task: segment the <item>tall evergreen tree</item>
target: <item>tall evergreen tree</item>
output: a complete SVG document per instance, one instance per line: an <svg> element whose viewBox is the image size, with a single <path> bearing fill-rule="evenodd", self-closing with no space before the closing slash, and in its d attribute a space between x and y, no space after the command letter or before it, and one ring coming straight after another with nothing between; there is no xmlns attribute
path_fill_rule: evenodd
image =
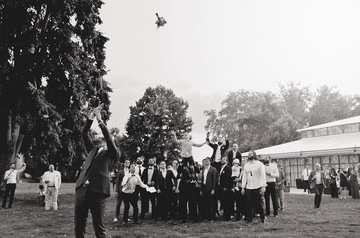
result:
<svg viewBox="0 0 360 238"><path fill-rule="evenodd" d="M76 165L79 161L83 150L79 137L83 118L82 111L89 107L103 103L105 111L103 118L108 119L110 114L108 110L110 102L108 94L111 90L103 79L106 72L104 62L105 56L104 45L108 39L96 29L96 25L102 23L98 12L103 3L99 0L65 0L61 1L53 0L1 0L0 5L0 154L0 182L3 177L3 173L10 161L14 162L17 152L22 151L25 155L30 168L35 169L43 163L57 163L62 167Z"/></svg>

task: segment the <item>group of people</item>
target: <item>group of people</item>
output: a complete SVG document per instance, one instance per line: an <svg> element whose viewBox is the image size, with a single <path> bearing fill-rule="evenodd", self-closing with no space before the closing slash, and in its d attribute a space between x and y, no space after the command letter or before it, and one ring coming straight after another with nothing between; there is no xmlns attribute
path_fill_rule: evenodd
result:
<svg viewBox="0 0 360 238"><path fill-rule="evenodd" d="M305 168L302 173L302 179L304 187L304 193L308 189L309 194L311 189L315 192L314 208L320 208L321 198L325 187L330 187L331 198L339 198L340 193L340 199L346 199L350 191L352 198L356 199L360 198L359 193L360 171L360 163L354 166L345 165L341 165L339 169L334 168L330 168L327 164L322 171L320 163L316 163L312 171L307 164Z"/></svg>
<svg viewBox="0 0 360 238"><path fill-rule="evenodd" d="M271 162L268 156L257 157L254 151L249 152L248 162L242 157L237 144L233 145L232 150L228 151L229 143L226 137L219 136L217 142L211 142L208 135L206 141L199 144L192 141L189 134L185 133L182 139L178 139L173 132L173 140L181 146L180 158L169 161L160 161L157 165L156 158L149 158L147 167L144 166L144 156L139 156L136 160L134 164L127 158L117 176L115 188L117 200L114 222L120 221L120 207L123 202L124 208L122 222L126 225L129 221L129 209L131 204L133 211L133 222L138 223L139 219L156 219L173 221L178 219L182 224L189 219L195 222L206 220L213 222L222 212L222 219L226 221L243 219L250 224L257 213L260 217L261 222L265 222L265 216L270 216L270 199L272 200L273 216L278 216L278 211L284 209L284 192L286 176L282 166ZM192 147L199 147L207 144L214 149L212 155L203 159L201 164L196 163L192 156ZM140 215L138 205L139 199L141 204Z"/></svg>

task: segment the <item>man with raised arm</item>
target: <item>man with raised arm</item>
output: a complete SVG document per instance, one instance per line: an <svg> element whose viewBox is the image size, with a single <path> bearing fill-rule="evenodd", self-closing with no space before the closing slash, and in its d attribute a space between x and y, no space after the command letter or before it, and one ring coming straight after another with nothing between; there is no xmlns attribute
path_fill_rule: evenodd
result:
<svg viewBox="0 0 360 238"><path fill-rule="evenodd" d="M102 120L100 112L102 106L99 106L91 111L86 123L82 131L83 140L88 154L84 165L76 184L75 207L75 235L77 238L81 237L81 238L85 237L85 232L86 222L88 215L88 211L90 210L92 214L94 228L96 237L106 237L106 230L104 224L104 215L106 198L110 196L110 172L114 165L120 159L120 150L117 148L109 131ZM95 118L97 119L100 128L104 137L101 146L94 146L89 135L90 128Z"/></svg>

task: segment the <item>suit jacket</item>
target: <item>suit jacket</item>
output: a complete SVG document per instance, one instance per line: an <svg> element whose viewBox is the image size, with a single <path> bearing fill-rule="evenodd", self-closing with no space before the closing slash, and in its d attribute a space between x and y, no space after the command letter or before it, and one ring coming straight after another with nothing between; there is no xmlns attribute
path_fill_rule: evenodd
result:
<svg viewBox="0 0 360 238"><path fill-rule="evenodd" d="M159 170L157 176L157 180L156 187L157 191L159 188L161 192L169 191L173 191L172 190L175 185L175 187L177 186L176 182L177 180L171 170L166 170L166 172L165 179L163 176L161 170Z"/></svg>
<svg viewBox="0 0 360 238"><path fill-rule="evenodd" d="M93 120L88 119L82 131L83 140L84 140L85 147L88 153L84 166L77 181L76 186L76 190L84 184L87 179L89 182L89 189L94 192L102 194L106 197L110 197L110 172L115 163L120 159L121 152L116 146L112 138L108 129L103 123L99 123L99 126L102 132L107 144L107 149L102 151L98 153L100 148L98 146L94 146L91 140L89 133L90 128Z"/></svg>
<svg viewBox="0 0 360 238"><path fill-rule="evenodd" d="M228 163L231 167L233 160L233 150L229 151L227 155L228 157ZM242 157L241 152L239 151L237 151L235 157L236 158L240 160L240 164L241 163Z"/></svg>
<svg viewBox="0 0 360 238"><path fill-rule="evenodd" d="M58 190L60 188L61 182L61 173L59 171L55 171L55 169L53 172L56 177L55 181L54 182L55 188ZM46 177L50 176L51 172L49 171L48 171L44 173L43 177L43 181L45 181L49 179ZM48 185L45 182L44 185L45 184L44 188L45 190L43 191L46 191Z"/></svg>
<svg viewBox="0 0 360 238"><path fill-rule="evenodd" d="M309 183L313 183L312 182L316 183L316 180L313 181L314 176L315 178L316 172L315 170L312 170L309 176ZM325 180L325 176L323 171L320 171L321 177L321 182L324 186L326 185Z"/></svg>
<svg viewBox="0 0 360 238"><path fill-rule="evenodd" d="M115 192L119 192L118 193L122 192L122 188L123 186L121 184L125 175L125 171L124 169L125 168L121 169L118 173L116 180Z"/></svg>
<svg viewBox="0 0 360 238"><path fill-rule="evenodd" d="M148 178L148 168L145 168L141 176L141 179L146 186L149 181L154 182L154 186L156 189L157 185L157 179L158 171L154 166L153 170L154 170L151 178Z"/></svg>
<svg viewBox="0 0 360 238"><path fill-rule="evenodd" d="M220 173L221 172L219 177L220 181L220 183L219 185L221 189L226 188L228 190L232 189L233 185L232 176L231 178L232 172L232 170L230 166L226 165L222 171L220 169Z"/></svg>
<svg viewBox="0 0 360 238"><path fill-rule="evenodd" d="M213 190L216 191L216 187L218 182L218 173L215 167L211 166L210 165L206 178L206 184L204 184L204 169L202 169L201 174L201 185L203 190L209 191Z"/></svg>
<svg viewBox="0 0 360 238"><path fill-rule="evenodd" d="M220 144L215 143L211 143L207 137L206 141L207 139L208 144L212 149L213 147L213 153L211 157L211 161L214 162L215 157L217 149L219 145ZM226 151L229 147L229 142L227 139L225 144L221 144L220 146L222 147L220 149L221 153L221 157L223 157L224 156Z"/></svg>

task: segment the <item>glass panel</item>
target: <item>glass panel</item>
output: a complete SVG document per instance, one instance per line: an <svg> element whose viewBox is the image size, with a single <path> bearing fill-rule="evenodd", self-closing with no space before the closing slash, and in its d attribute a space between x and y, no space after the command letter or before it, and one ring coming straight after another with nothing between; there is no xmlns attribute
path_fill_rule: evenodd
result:
<svg viewBox="0 0 360 238"><path fill-rule="evenodd" d="M343 127L344 133L354 132L358 132L359 130L359 123L355 123L357 124L353 124L345 125Z"/></svg>
<svg viewBox="0 0 360 238"><path fill-rule="evenodd" d="M302 139L303 138L307 138L308 136L307 131L302 131L301 134Z"/></svg>
<svg viewBox="0 0 360 238"><path fill-rule="evenodd" d="M314 137L314 130L305 131L307 132L307 137Z"/></svg>
<svg viewBox="0 0 360 238"><path fill-rule="evenodd" d="M338 167L339 163L339 156L334 155L336 156L331 156L331 165L329 165L333 168L336 168L337 165Z"/></svg>
<svg viewBox="0 0 360 238"><path fill-rule="evenodd" d="M321 128L313 130L315 131L315 136L322 136L327 135L327 128Z"/></svg>
<svg viewBox="0 0 360 238"><path fill-rule="evenodd" d="M298 160L298 164L300 168L303 167L304 167L305 161L305 159L303 158L299 158Z"/></svg>
<svg viewBox="0 0 360 238"><path fill-rule="evenodd" d="M356 165L358 162L359 164L359 161L357 155L353 155L349 156L350 165L352 165L352 167Z"/></svg>
<svg viewBox="0 0 360 238"><path fill-rule="evenodd" d="M321 160L323 168L325 165L330 165L330 161L329 157L323 157Z"/></svg>
<svg viewBox="0 0 360 238"><path fill-rule="evenodd" d="M342 133L342 129L341 126L337 126L333 127L329 127L328 131L329 133L329 135L337 134L341 134Z"/></svg>
<svg viewBox="0 0 360 238"><path fill-rule="evenodd" d="M313 164L312 171L314 169L314 165L317 163L319 163L321 166L321 163L320 158L316 157L318 158L313 158Z"/></svg>
<svg viewBox="0 0 360 238"><path fill-rule="evenodd" d="M344 155L340 156L340 164L344 164L344 165L348 164L348 156Z"/></svg>

